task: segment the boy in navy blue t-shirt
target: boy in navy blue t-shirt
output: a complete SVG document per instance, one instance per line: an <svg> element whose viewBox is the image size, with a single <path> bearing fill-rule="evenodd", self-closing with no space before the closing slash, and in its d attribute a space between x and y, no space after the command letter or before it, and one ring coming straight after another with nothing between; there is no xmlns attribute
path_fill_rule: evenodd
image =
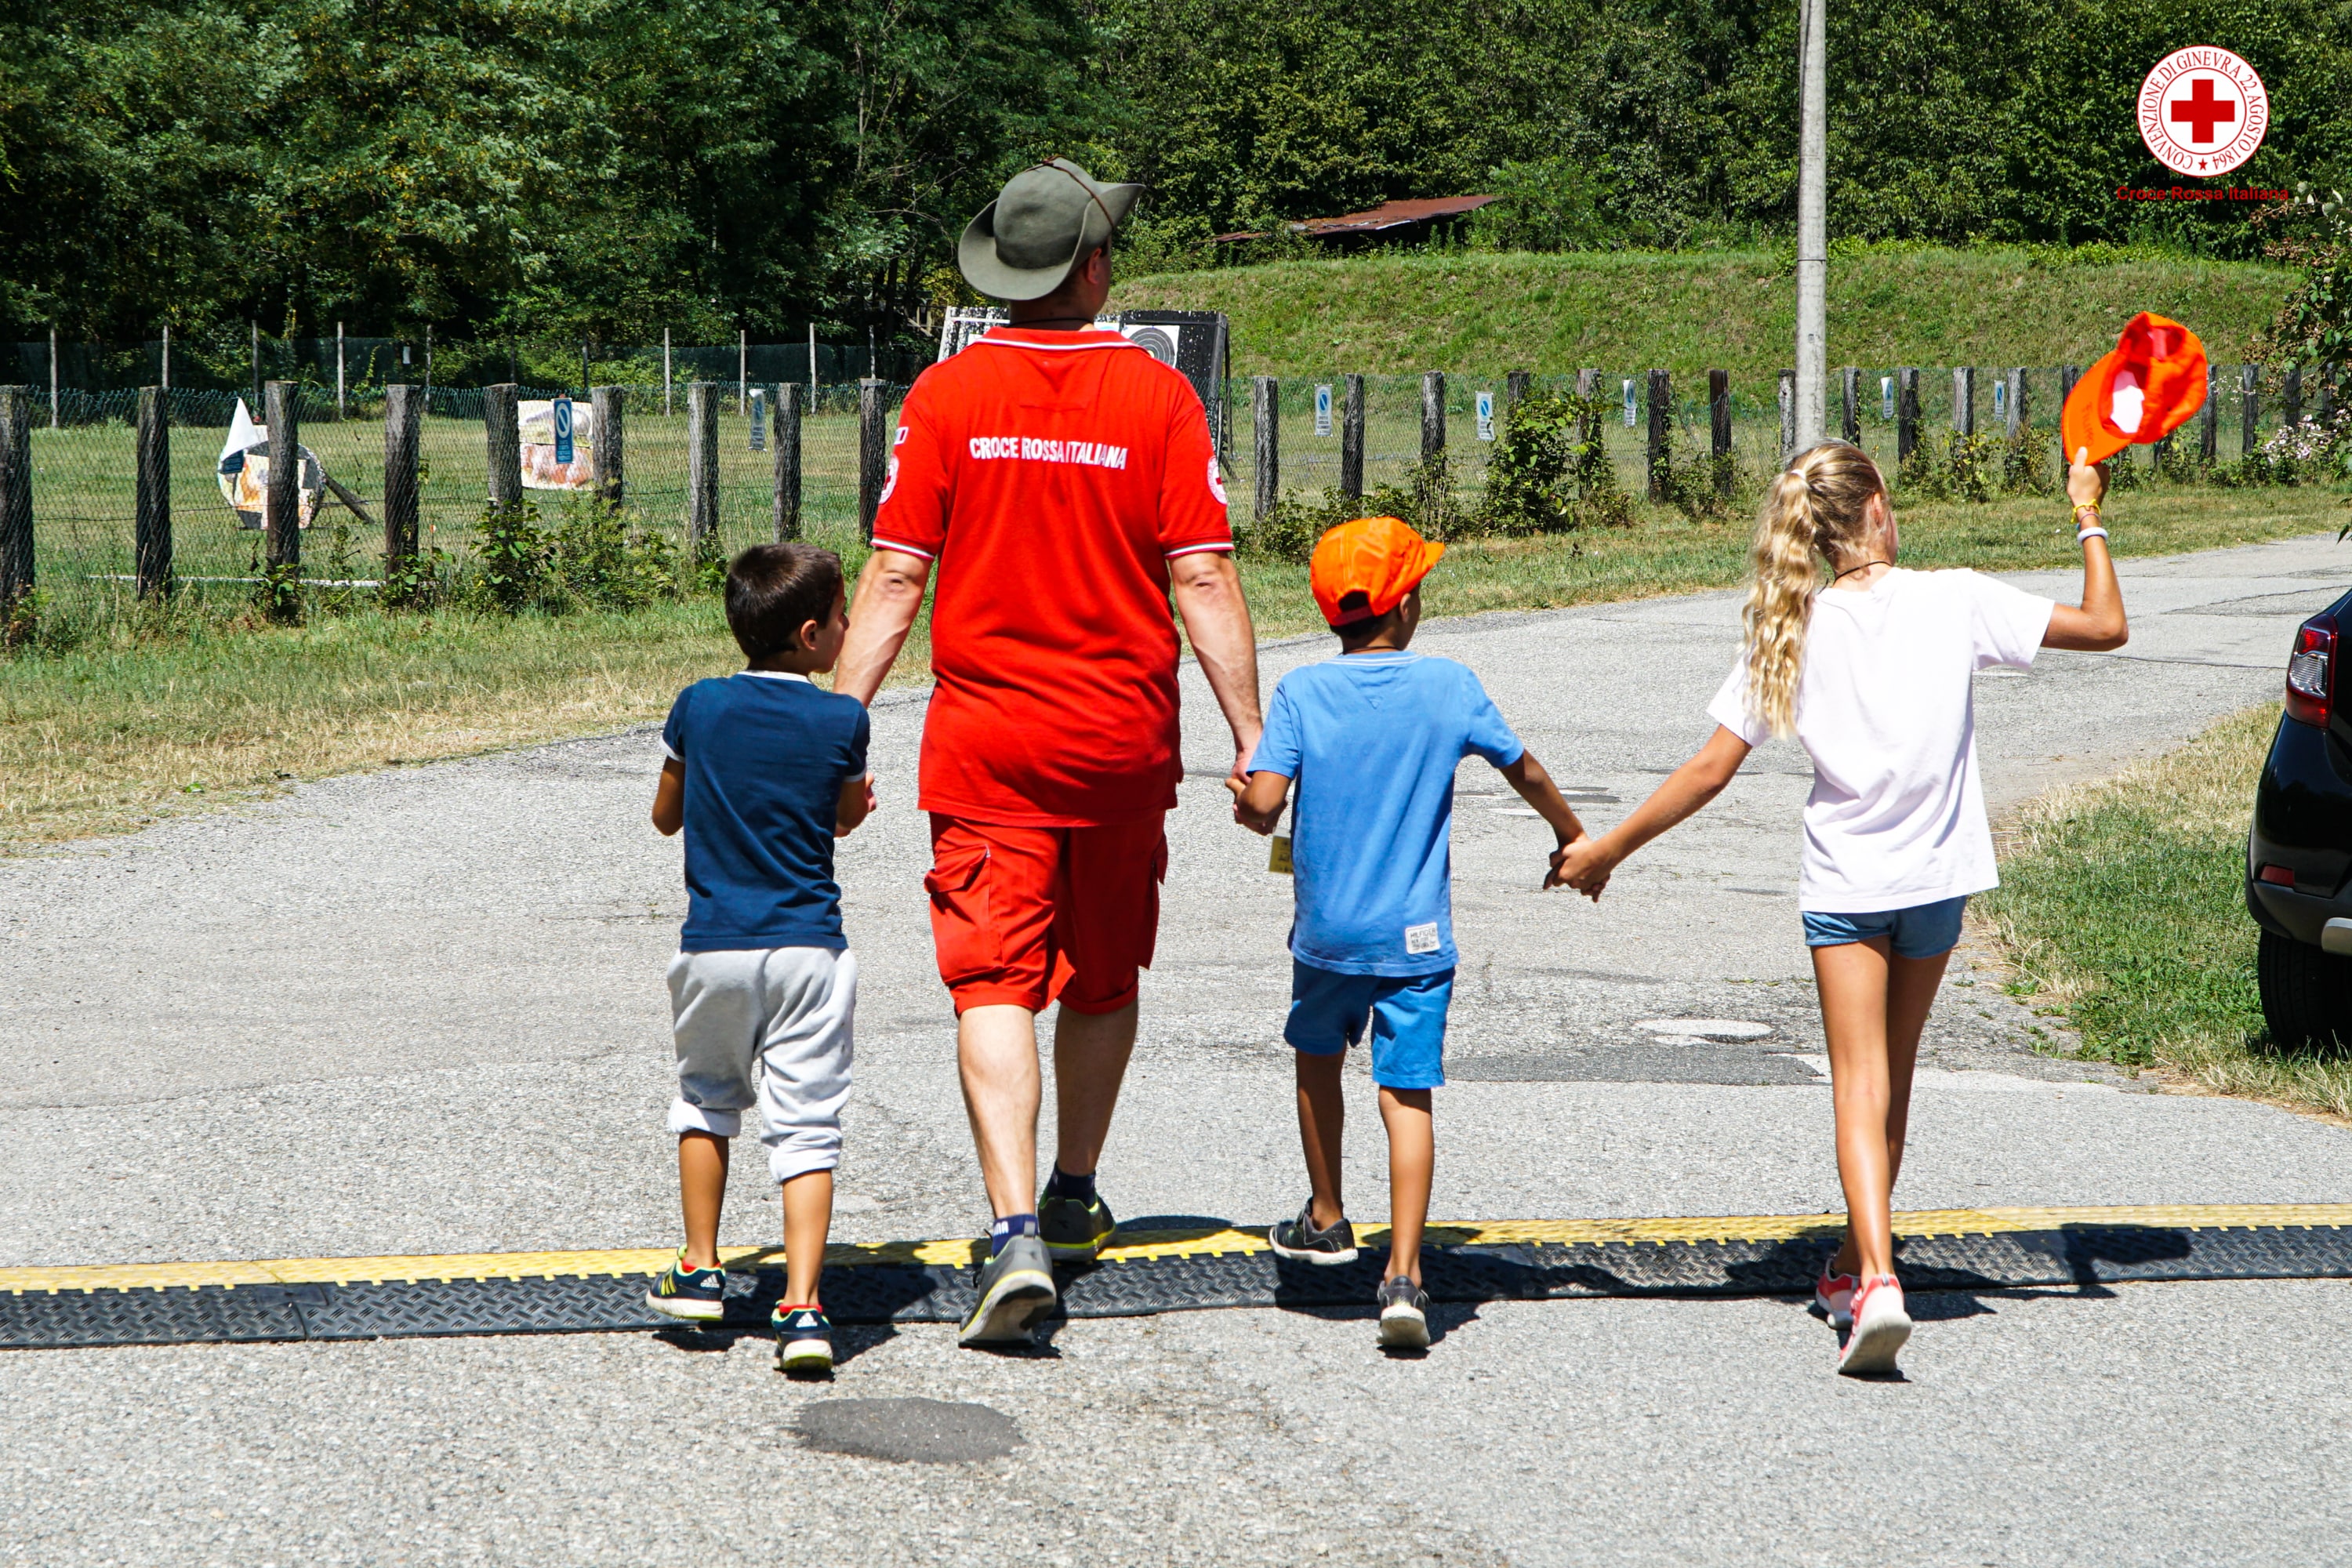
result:
<svg viewBox="0 0 2352 1568"><path fill-rule="evenodd" d="M1450 918L1450 819L1455 767L1465 755L1485 757L1552 827L1562 848L1584 837L1582 825L1465 665L1405 651L1420 618L1419 583L1444 552L1398 520L1381 516L1339 525L1319 541L1309 571L1315 598L1343 645L1340 658L1295 669L1278 682L1245 786L1235 783L1236 818L1262 835L1273 831L1293 781L1298 792L1290 846L1296 894L1293 999L1284 1035L1296 1050L1299 1123L1312 1194L1297 1218L1274 1226L1268 1238L1277 1254L1321 1265L1351 1262L1359 1251L1341 1202L1342 1059L1369 1029L1373 1073L1391 1149L1391 1224L1388 1276L1378 1291L1382 1346L1418 1350L1429 1342L1419 1257L1434 1164L1430 1089L1444 1085L1443 1046L1456 957Z"/></svg>
<svg viewBox="0 0 2352 1568"><path fill-rule="evenodd" d="M721 1319L726 1279L715 1248L731 1139L756 1103L771 1174L782 1186L788 1284L773 1315L779 1366L794 1373L831 1369L830 1329L817 1295L840 1144L839 1110L848 1096L856 973L842 931L833 840L856 829L875 805L866 762L870 720L861 702L818 689L809 677L834 668L847 630L842 565L829 550L782 542L748 549L730 565L725 597L728 625L750 662L739 674L696 682L677 696L662 735L665 758L652 818L665 837L684 830L688 912L668 974L679 1085L667 1124L677 1136L686 1245L646 1297L650 1307L690 1321Z"/></svg>

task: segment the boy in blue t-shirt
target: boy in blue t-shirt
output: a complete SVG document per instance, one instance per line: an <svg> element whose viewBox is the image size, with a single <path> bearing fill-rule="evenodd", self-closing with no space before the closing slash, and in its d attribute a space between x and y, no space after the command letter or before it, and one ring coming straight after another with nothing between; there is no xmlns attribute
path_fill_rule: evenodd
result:
<svg viewBox="0 0 2352 1568"><path fill-rule="evenodd" d="M1455 767L1466 754L1485 757L1553 828L1561 849L1586 837L1581 823L1465 665L1406 652L1421 614L1418 584L1444 551L1392 517L1346 522L1324 534L1313 555L1309 581L1318 605L1342 642L1341 657L1293 670L1277 684L1246 786L1234 782L1237 820L1261 834L1272 833L1294 779L1298 788L1291 846L1295 889L1293 997L1284 1036L1296 1049L1298 1119L1312 1195L1297 1218L1273 1226L1268 1238L1278 1255L1328 1266L1353 1261L1359 1249L1341 1202L1342 1059L1367 1030L1391 1154L1391 1222L1388 1276L1377 1292L1382 1346L1419 1350L1429 1342L1419 1254L1434 1166L1430 1089L1444 1085L1443 1044L1456 958L1450 921L1450 821Z"/></svg>
<svg viewBox="0 0 2352 1568"><path fill-rule="evenodd" d="M678 695L662 733L665 756L652 820L665 837L684 830L688 912L668 974L679 1085L667 1123L677 1137L686 1245L646 1296L649 1307L675 1318L708 1321L724 1317L725 1274L715 1250L730 1146L746 1110L758 1105L771 1176L781 1184L788 1287L772 1317L780 1368L793 1373L829 1372L833 1347L818 1292L840 1146L839 1114L849 1091L856 966L844 939L833 840L854 830L875 806L866 761L870 720L860 701L817 688L809 677L834 668L848 627L841 563L831 552L802 543L756 545L731 563L724 589L727 621L749 664L737 675L698 681Z"/></svg>

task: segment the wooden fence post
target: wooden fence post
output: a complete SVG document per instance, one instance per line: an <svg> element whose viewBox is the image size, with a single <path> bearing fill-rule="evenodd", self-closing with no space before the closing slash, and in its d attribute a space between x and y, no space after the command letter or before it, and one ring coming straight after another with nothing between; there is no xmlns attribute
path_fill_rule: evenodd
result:
<svg viewBox="0 0 2352 1568"><path fill-rule="evenodd" d="M1901 367L1897 373L1897 465L1907 462L1918 444L1919 400L1918 395L1918 370L1915 367Z"/></svg>
<svg viewBox="0 0 2352 1568"><path fill-rule="evenodd" d="M1599 440L1601 427L1598 414L1589 408L1579 416L1578 439L1580 445L1590 446ZM1591 400L1597 396L1600 374L1597 368L1580 368L1577 374L1576 395L1580 400Z"/></svg>
<svg viewBox="0 0 2352 1568"><path fill-rule="evenodd" d="M1648 500L1664 502L1669 489L1671 395L1670 377L1667 370L1654 368L1647 373L1647 423L1645 450Z"/></svg>
<svg viewBox="0 0 2352 1568"><path fill-rule="evenodd" d="M773 436L773 524L775 540L780 542L798 540L802 532L802 432L803 388L796 382L778 384Z"/></svg>
<svg viewBox="0 0 2352 1568"><path fill-rule="evenodd" d="M2252 454L2259 447L2260 384L2258 365L2243 364L2241 368L2242 426L2242 458Z"/></svg>
<svg viewBox="0 0 2352 1568"><path fill-rule="evenodd" d="M2013 444L2030 425L2028 371L2023 367L2011 367L2006 374L2006 403L2004 436Z"/></svg>
<svg viewBox="0 0 2352 1568"><path fill-rule="evenodd" d="M2302 367L2298 364L2290 364L2284 373L2282 396L2282 422L2284 426L2294 426L2303 423Z"/></svg>
<svg viewBox="0 0 2352 1568"><path fill-rule="evenodd" d="M2080 367L2072 365L2060 366L2059 405L2062 411L2080 376ZM2062 484L2065 472L2072 464L2073 454L2064 449L2062 419L2057 435L2059 448L2059 464Z"/></svg>
<svg viewBox="0 0 2352 1568"><path fill-rule="evenodd" d="M625 387L604 384L591 389L593 418L592 472L591 494L601 503L616 508L623 504L625 497L625 456L626 432Z"/></svg>
<svg viewBox="0 0 2352 1568"><path fill-rule="evenodd" d="M718 540L718 384L698 379L689 384L688 405L688 556L696 563L703 561ZM866 535L870 540L872 528L871 499L861 463L860 502Z"/></svg>
<svg viewBox="0 0 2352 1568"><path fill-rule="evenodd" d="M1713 458L1719 460L1729 457L1732 452L1732 428L1727 371L1711 368L1707 373L1710 426L1710 451Z"/></svg>
<svg viewBox="0 0 2352 1568"><path fill-rule="evenodd" d="M1847 443L1857 447L1861 446L1860 386L1860 368L1849 366L1843 369L1841 375L1843 405L1841 427L1841 437Z"/></svg>
<svg viewBox="0 0 2352 1568"><path fill-rule="evenodd" d="M269 460L263 511L268 564L274 568L299 568L301 550L300 510L301 468L298 401L299 384L270 380L264 387L265 420L268 434Z"/></svg>
<svg viewBox="0 0 2352 1568"><path fill-rule="evenodd" d="M173 585L167 394L158 385L139 389L135 444L136 487L134 521L134 570L137 595L142 598L163 599L171 596Z"/></svg>
<svg viewBox="0 0 2352 1568"><path fill-rule="evenodd" d="M496 384L484 389L483 403L488 501L494 506L508 507L519 504L522 499L520 459L519 389L515 384Z"/></svg>
<svg viewBox="0 0 2352 1568"><path fill-rule="evenodd" d="M1507 372L1506 382L1506 419L1527 395L1530 387L1532 379L1531 373L1522 370Z"/></svg>
<svg viewBox="0 0 2352 1568"><path fill-rule="evenodd" d="M420 385L398 383L385 386L383 518L385 569L388 573L417 554L419 531L418 455L423 397Z"/></svg>
<svg viewBox="0 0 2352 1568"><path fill-rule="evenodd" d="M1796 372L1792 369L1782 369L1778 375L1778 404L1780 417L1780 462L1784 468L1792 461L1795 455L1796 429L1795 409L1796 396Z"/></svg>
<svg viewBox="0 0 2352 1568"><path fill-rule="evenodd" d="M2332 363L2322 363L2316 367L2318 378L2316 403L2318 419L2324 425L2332 425L2336 417L2337 405L2337 366Z"/></svg>
<svg viewBox="0 0 2352 1568"><path fill-rule="evenodd" d="M0 386L0 637L12 609L35 588L35 552L30 445L33 388L27 385Z"/></svg>
<svg viewBox="0 0 2352 1568"><path fill-rule="evenodd" d="M2209 362L2205 403L2200 413L2200 463L2209 467L2216 463L2218 453L2218 400L2221 386L2220 373L2217 366Z"/></svg>
<svg viewBox="0 0 2352 1568"><path fill-rule="evenodd" d="M1421 457L1424 464L1444 452L1446 443L1445 418L1445 377L1443 372L1426 372L1422 381L1421 433Z"/></svg>
<svg viewBox="0 0 2352 1568"><path fill-rule="evenodd" d="M859 506L864 538L870 542L887 470L890 434L887 419L887 383L869 375L859 382Z"/></svg>
<svg viewBox="0 0 2352 1568"><path fill-rule="evenodd" d="M1279 499L1278 381L1271 376L1255 376L1252 380L1255 491L1252 521L1262 522L1274 511Z"/></svg>
<svg viewBox="0 0 2352 1568"><path fill-rule="evenodd" d="M1957 436L1973 437L1976 433L1976 410L1975 406L1976 374L1974 366L1955 367L1952 373L1953 384L1952 429Z"/></svg>
<svg viewBox="0 0 2352 1568"><path fill-rule="evenodd" d="M1362 374L1349 374L1345 377L1345 393L1339 488L1341 494L1349 499L1360 498L1363 491L1363 469L1366 416L1364 381Z"/></svg>

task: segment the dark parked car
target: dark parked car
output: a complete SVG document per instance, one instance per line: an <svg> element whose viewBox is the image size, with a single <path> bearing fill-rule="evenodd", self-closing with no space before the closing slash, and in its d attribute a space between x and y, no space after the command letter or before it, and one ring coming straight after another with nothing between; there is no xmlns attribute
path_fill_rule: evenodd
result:
<svg viewBox="0 0 2352 1568"><path fill-rule="evenodd" d="M2258 784L2247 856L2246 902L2261 931L2257 978L2265 1020L2275 1045L2289 1049L2352 1045L2352 710L2340 659L2344 642L2352 636L2352 593L2303 623L2296 633L2287 670L2284 714Z"/></svg>

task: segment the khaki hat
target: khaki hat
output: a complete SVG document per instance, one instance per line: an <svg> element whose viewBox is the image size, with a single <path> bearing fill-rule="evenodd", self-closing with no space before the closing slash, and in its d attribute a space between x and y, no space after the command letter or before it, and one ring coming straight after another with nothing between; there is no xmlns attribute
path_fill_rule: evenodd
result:
<svg viewBox="0 0 2352 1568"><path fill-rule="evenodd" d="M966 279L981 293L1011 302L1041 299L1061 286L1079 259L1109 240L1145 188L1138 184L1103 184L1069 160L1055 159L1015 174L968 226L959 246L959 265Z"/></svg>

